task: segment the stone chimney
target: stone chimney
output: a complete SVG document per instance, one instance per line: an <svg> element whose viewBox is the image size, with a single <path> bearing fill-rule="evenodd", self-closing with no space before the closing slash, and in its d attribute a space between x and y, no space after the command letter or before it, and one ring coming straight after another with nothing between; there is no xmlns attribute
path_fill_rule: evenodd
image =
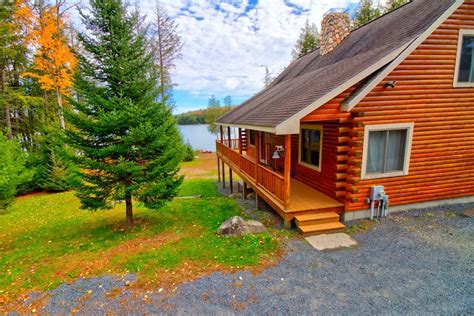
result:
<svg viewBox="0 0 474 316"><path fill-rule="evenodd" d="M324 55L330 52L338 45L343 41L346 36L350 34L351 28L350 16L346 13L330 12L323 17L321 28L320 51L320 55Z"/></svg>

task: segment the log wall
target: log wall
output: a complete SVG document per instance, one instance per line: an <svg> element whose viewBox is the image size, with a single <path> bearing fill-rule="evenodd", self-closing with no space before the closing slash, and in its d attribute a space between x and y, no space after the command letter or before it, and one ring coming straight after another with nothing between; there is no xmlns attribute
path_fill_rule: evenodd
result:
<svg viewBox="0 0 474 316"><path fill-rule="evenodd" d="M459 29L474 29L474 0L466 0L464 4L391 73L349 113L340 112L340 104L359 84L350 89L301 120L301 124L331 121L337 122L337 141L331 150L336 149L335 163L336 169L333 183L323 187L335 187L335 196L345 201L345 211L351 211L367 209L366 199L371 185L380 184L385 186L391 205L396 205L467 196L474 195L474 88L453 88ZM361 172L364 131L366 125L399 123L410 122L415 123L409 172L408 176L362 180ZM385 81L397 81L396 88L384 88ZM313 185L316 189L321 190L318 182L314 180ZM296 167L296 176L302 177Z"/></svg>
<svg viewBox="0 0 474 316"><path fill-rule="evenodd" d="M459 32L460 29L474 29L474 0L468 0L447 20L353 109L352 131L354 146L351 150L362 155L364 125L410 122L415 122L409 172L407 176L369 180L360 180L360 170L361 158L354 159L351 170L353 174L351 185L355 188L354 193L348 195L350 202L347 210L367 209L367 205L364 200L368 195L370 186L377 184L385 185L386 191L389 195L391 205L411 203L474 195L474 88L454 88L453 84ZM384 82L393 80L397 82L396 88L384 88Z"/></svg>

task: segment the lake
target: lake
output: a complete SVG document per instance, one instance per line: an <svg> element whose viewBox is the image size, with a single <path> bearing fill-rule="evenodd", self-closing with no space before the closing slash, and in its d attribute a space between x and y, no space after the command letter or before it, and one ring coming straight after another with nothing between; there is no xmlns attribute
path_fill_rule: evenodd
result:
<svg viewBox="0 0 474 316"><path fill-rule="evenodd" d="M179 125L178 127L183 137L184 142L189 141L194 150L206 150L216 152L215 141L218 137L209 132L206 125Z"/></svg>

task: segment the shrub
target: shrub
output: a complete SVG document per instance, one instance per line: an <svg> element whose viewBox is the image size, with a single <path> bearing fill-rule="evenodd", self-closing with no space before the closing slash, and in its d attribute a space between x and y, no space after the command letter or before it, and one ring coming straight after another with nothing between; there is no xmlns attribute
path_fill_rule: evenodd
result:
<svg viewBox="0 0 474 316"><path fill-rule="evenodd" d="M25 166L27 160L27 156L19 144L16 140L8 140L4 135L0 133L0 210L5 208L9 205L16 194L19 186L24 183L30 181L33 175L33 171L27 169Z"/></svg>
<svg viewBox="0 0 474 316"><path fill-rule="evenodd" d="M193 148L192 147L188 141L184 146L185 148L185 154L183 160L185 162L193 161L195 157L195 152Z"/></svg>
<svg viewBox="0 0 474 316"><path fill-rule="evenodd" d="M61 131L55 130L50 130L43 133L40 140L38 151L33 159L32 164L36 171L33 181L33 185L38 189L54 192L66 191L72 189L78 185L81 179L77 167L73 164L69 158L70 152L70 148L64 145L64 140Z"/></svg>

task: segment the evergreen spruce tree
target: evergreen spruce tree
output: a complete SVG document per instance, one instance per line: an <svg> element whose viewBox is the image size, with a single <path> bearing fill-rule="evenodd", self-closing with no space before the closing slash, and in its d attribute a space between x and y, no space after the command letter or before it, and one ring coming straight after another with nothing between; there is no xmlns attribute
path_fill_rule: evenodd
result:
<svg viewBox="0 0 474 316"><path fill-rule="evenodd" d="M38 142L38 149L32 156L34 157L32 164L35 170L35 175L33 179L33 183L30 187L53 192L59 192L69 190L75 188L80 182L79 171L76 165L69 159L72 154L70 146L64 146L64 139L62 131L56 128L44 128Z"/></svg>
<svg viewBox="0 0 474 316"><path fill-rule="evenodd" d="M137 12L131 12L126 4L120 0L90 0L90 12L80 12L87 31L78 35L86 54L79 56L79 67L75 82L76 100L70 100L76 111L69 111L66 117L73 127L67 133L69 143L78 150L76 161L81 169L83 180L77 192L83 208L94 209L111 208L115 201L126 200L126 219L128 224L133 224L133 199L143 202L148 208L159 209L177 194L182 178L178 175L179 165L183 155L183 145L170 108L162 102L158 102L160 89L157 85L156 71L150 46L146 38L146 30L142 26L142 19Z"/></svg>
<svg viewBox="0 0 474 316"><path fill-rule="evenodd" d="M318 30L315 24L308 21L310 20L306 20L305 27L301 31L300 36L292 52L293 59L296 59L315 50L319 46L320 42L320 35Z"/></svg>
<svg viewBox="0 0 474 316"><path fill-rule="evenodd" d="M394 10L403 5L409 2L409 0L388 0L385 5L385 8L384 13L387 13Z"/></svg>
<svg viewBox="0 0 474 316"><path fill-rule="evenodd" d="M357 28L362 26L379 17L380 17L381 13L380 7L378 4L374 4L374 0L361 0L357 9L356 15L354 21L354 25L353 23L354 28Z"/></svg>

